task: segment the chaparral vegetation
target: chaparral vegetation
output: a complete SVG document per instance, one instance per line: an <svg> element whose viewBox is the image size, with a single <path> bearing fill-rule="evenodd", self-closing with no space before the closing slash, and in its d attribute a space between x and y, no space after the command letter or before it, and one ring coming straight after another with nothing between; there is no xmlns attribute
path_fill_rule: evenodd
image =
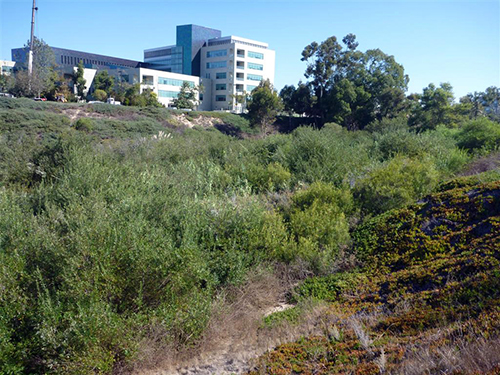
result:
<svg viewBox="0 0 500 375"><path fill-rule="evenodd" d="M284 88L279 95L268 81L260 85L246 115L174 111L152 105L123 107L104 104L46 103L0 97L0 374L104 374L134 372L144 364L149 352L155 356L199 350L220 317L260 279L275 277L283 281L279 299L290 308L256 317L259 335L272 335L281 327L292 330L306 323L315 326L308 334L263 353L248 370L255 374L386 373L497 373L500 366L500 287L500 89L493 87L455 101L450 84L430 85L420 94L405 94L408 79L401 65L380 50L358 51L355 37L350 34L340 44L335 37L306 47L302 55L307 64L306 82ZM103 99L113 83L101 76Z"/></svg>

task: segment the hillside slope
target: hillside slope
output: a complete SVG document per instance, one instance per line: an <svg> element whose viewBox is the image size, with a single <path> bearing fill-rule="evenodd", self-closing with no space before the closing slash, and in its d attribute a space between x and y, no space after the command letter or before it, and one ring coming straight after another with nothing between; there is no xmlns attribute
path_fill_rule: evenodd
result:
<svg viewBox="0 0 500 375"><path fill-rule="evenodd" d="M500 372L500 203L500 181L483 184L474 184L472 179L461 179L443 186L439 192L410 207L376 217L357 230L357 251L365 266L360 270L346 274L307 280L296 289L301 297L315 297L330 301L329 317L325 317L324 335L304 338L294 343L282 345L260 358L259 364L253 373L287 374L294 373L312 374L337 373L377 374L383 372L412 374L431 373L485 373L496 374Z"/></svg>

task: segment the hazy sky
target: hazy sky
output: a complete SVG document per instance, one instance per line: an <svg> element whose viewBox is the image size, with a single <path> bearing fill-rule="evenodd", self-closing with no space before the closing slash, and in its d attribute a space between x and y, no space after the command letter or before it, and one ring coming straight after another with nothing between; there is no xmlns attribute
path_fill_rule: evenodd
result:
<svg viewBox="0 0 500 375"><path fill-rule="evenodd" d="M419 92L430 83L451 82L457 97L476 91L482 91L489 86L500 86L500 0L377 1L373 0L356 1L254 0L250 1L230 0L223 1L157 0L37 0L38 11L36 35L52 46L139 60L143 59L143 49L175 44L176 24L196 24L221 30L223 35L234 35L266 42L276 51L276 72L275 85L279 90L286 84L295 84L304 78L305 63L300 61L302 49L313 41L320 42L333 35L340 39L348 33L355 33L361 50L380 48L383 52L395 56L397 62L402 64L410 78L409 92ZM11 59L11 48L21 47L29 39L32 0L0 0L0 59Z"/></svg>

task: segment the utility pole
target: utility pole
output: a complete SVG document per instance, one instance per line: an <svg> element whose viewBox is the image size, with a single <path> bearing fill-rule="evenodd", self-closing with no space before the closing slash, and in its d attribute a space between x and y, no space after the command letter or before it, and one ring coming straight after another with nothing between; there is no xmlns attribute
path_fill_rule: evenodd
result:
<svg viewBox="0 0 500 375"><path fill-rule="evenodd" d="M30 77L31 77L33 70L33 49L34 35L35 17L35 13L38 9L36 6L36 0L33 0L32 14L31 29L30 44L29 48L28 65L28 72Z"/></svg>

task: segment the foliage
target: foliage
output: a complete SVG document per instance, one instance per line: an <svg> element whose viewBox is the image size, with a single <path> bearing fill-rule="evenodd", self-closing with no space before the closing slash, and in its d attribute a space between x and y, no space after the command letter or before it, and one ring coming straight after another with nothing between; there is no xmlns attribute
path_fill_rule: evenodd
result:
<svg viewBox="0 0 500 375"><path fill-rule="evenodd" d="M358 45L355 35L349 34L342 40L345 50L334 35L320 44L314 42L304 48L302 55L302 60L308 63L305 75L308 79L314 96L312 114L319 117L322 124L329 121L334 121L350 129L358 129L363 128L376 118L389 117L395 116L404 109L404 92L407 86L408 78L404 73L403 67L395 61L394 57L387 55L378 49L370 50L363 52L356 50Z"/></svg>
<svg viewBox="0 0 500 375"><path fill-rule="evenodd" d="M94 83L93 83L96 90L100 90L104 91L107 95L111 94L115 83L114 77L109 75L107 70L100 70L96 75L94 79ZM95 97L95 92L94 95Z"/></svg>
<svg viewBox="0 0 500 375"><path fill-rule="evenodd" d="M74 126L76 130L84 131L87 132L91 132L93 129L93 122L91 119L87 118L81 118L76 121Z"/></svg>
<svg viewBox="0 0 500 375"><path fill-rule="evenodd" d="M429 193L436 186L439 176L436 169L424 162L408 160L402 157L396 157L388 163L377 168L370 172L367 177L359 181L355 188L355 196L362 208L371 213L379 214L385 211L404 206Z"/></svg>
<svg viewBox="0 0 500 375"><path fill-rule="evenodd" d="M77 70L74 74L74 83L76 87L78 97L81 99L85 98L84 97L84 92L86 89L86 81L84 77L84 66L82 61L81 60L78 64Z"/></svg>
<svg viewBox="0 0 500 375"><path fill-rule="evenodd" d="M178 349L194 345L210 323L214 300L241 286L248 274L271 264L283 264L313 278L302 280L292 294L300 307L268 318L269 325L301 322L301 304L312 298L327 300L344 317L360 311L399 311L393 315L382 316L369 328L371 337L393 337L388 332L420 332L427 327L438 327L441 313L451 320L467 316L476 317L498 298L498 278L495 274L498 197L496 185L476 186L477 182L495 179L496 172L443 184L452 175L460 172L471 157L455 146L461 129L442 128L417 134L395 120L379 121L372 132L351 132L331 122L319 130L304 126L288 134L277 134L267 137L230 137L212 128L175 128L170 122L174 113L165 108L49 103L0 97L0 286L0 368L0 372L35 373L112 373L120 365L133 360L154 331L156 345ZM342 334L287 345L278 357L288 369L287 355L302 355L295 364L306 371L320 357L333 370L355 370L354 361L374 371L371 348L365 349L351 328L338 326ZM199 124L222 123L243 129L249 125L245 116L223 113L200 113L192 111L186 117ZM332 275L332 271L345 268L354 248L363 268ZM385 345L389 363L402 359L400 351ZM421 203L395 211L384 210L412 203L419 198ZM71 123L68 116L78 112L83 117ZM398 307L408 296L411 309ZM442 192L426 198L422 197L434 188Z"/></svg>
<svg viewBox="0 0 500 375"><path fill-rule="evenodd" d="M485 118L480 118L480 119L468 121L459 131L456 135L458 146L471 151L478 150L490 151L500 148L500 123L493 122Z"/></svg>
<svg viewBox="0 0 500 375"><path fill-rule="evenodd" d="M247 108L251 123L255 126L259 127L262 133L266 132L269 126L273 124L276 118L277 113L282 109L282 102L279 96L272 86L269 80L261 81L261 82L252 92L251 98Z"/></svg>
<svg viewBox="0 0 500 375"><path fill-rule="evenodd" d="M203 92L203 87L192 87L190 82L184 81L179 92L178 96L174 99L172 103L174 107L181 109L193 109L197 106L199 102L198 98L199 92Z"/></svg>
<svg viewBox="0 0 500 375"><path fill-rule="evenodd" d="M108 96L106 92L107 91L105 91L101 89L98 89L94 91L92 95L96 100L104 102L106 101Z"/></svg>
<svg viewBox="0 0 500 375"><path fill-rule="evenodd" d="M24 63L16 65L15 81L15 85L12 91L16 96L23 96L30 97L39 96L46 91L50 89L53 84L53 71L55 67L55 58L52 49L41 39L34 37L33 42L33 73L31 77L28 72L27 59ZM24 47L28 56L29 43L28 42Z"/></svg>
<svg viewBox="0 0 500 375"><path fill-rule="evenodd" d="M315 297L329 302L329 308L318 323L323 328L320 332L280 346L263 354L253 374L263 371L273 374L295 372L339 374L349 372L367 374L411 372L412 373L432 372L483 373L494 374L498 372L498 352L487 348L497 347L500 330L498 305L500 278L498 270L499 236L498 220L500 192L498 181L479 185L471 181L468 186L444 188L442 192L427 197L420 203L401 210L395 210L369 220L355 230L356 248L363 265L357 271L307 279L296 288L298 299ZM482 343L476 348L464 347L464 343ZM425 354L415 356L415 352Z"/></svg>

